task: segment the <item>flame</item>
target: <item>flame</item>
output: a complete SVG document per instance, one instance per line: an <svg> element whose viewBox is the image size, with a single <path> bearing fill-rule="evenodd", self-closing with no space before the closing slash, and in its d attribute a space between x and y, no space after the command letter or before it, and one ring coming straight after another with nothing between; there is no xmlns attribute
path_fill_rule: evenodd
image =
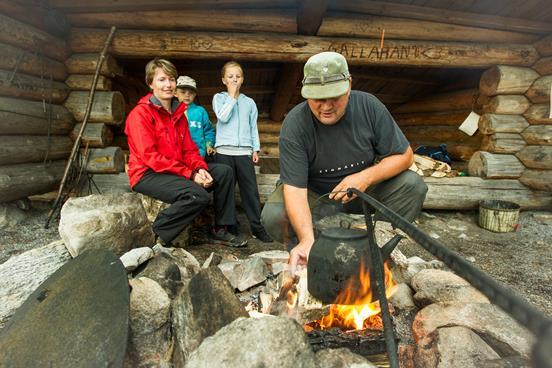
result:
<svg viewBox="0 0 552 368"><path fill-rule="evenodd" d="M379 316L380 310L379 301L372 302L372 293L370 285L370 275L364 264L361 264L358 278L354 277L349 280L346 287L337 297L335 303L331 305L329 313L314 323L321 329L326 329L332 327L340 327L349 330L361 330L367 328L382 328L381 318ZM394 292L396 283L393 278L386 261L384 265L385 279L385 292L387 297L391 296Z"/></svg>

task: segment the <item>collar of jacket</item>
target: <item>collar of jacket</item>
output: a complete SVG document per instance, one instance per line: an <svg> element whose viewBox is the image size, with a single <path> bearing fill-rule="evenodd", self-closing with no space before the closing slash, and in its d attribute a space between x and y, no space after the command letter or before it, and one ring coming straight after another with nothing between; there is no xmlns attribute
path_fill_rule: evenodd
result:
<svg viewBox="0 0 552 368"><path fill-rule="evenodd" d="M174 114L178 111L177 110L183 109L182 112L183 112L187 109L187 105L183 103L180 103L177 98L173 98L171 102L171 113ZM166 111L163 107L160 101L152 94L149 95L151 96L147 99L151 104L163 111Z"/></svg>

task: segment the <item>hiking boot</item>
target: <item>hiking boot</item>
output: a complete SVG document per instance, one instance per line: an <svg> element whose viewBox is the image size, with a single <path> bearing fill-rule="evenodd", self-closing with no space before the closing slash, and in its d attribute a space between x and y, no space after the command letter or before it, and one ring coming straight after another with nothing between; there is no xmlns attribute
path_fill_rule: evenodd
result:
<svg viewBox="0 0 552 368"><path fill-rule="evenodd" d="M252 231L254 237L258 239L262 242L265 243L269 243L273 242L273 241L272 237L266 231L263 226L262 228Z"/></svg>
<svg viewBox="0 0 552 368"><path fill-rule="evenodd" d="M216 243L227 246L234 247L245 247L247 244L247 239L239 235L233 235L228 231L227 227L223 226L224 227L217 227L212 229L211 234L211 239Z"/></svg>

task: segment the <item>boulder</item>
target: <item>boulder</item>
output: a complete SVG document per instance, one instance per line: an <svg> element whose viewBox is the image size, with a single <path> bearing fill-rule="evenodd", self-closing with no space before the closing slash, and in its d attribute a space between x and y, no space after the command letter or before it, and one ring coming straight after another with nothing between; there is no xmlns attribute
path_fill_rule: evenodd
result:
<svg viewBox="0 0 552 368"><path fill-rule="evenodd" d="M413 293L411 289L408 285L404 283L400 283L395 286L393 294L389 297L389 301L393 307L401 310L415 308L416 306L413 297Z"/></svg>
<svg viewBox="0 0 552 368"><path fill-rule="evenodd" d="M76 198L70 198L61 209L61 216L59 226L59 232L73 258L87 249L108 249L120 256L132 248L152 245L154 241L154 236L140 201L136 194L132 193L121 194L93 195Z"/></svg>
<svg viewBox="0 0 552 368"><path fill-rule="evenodd" d="M146 264L143 270L142 270L135 276L140 277L145 277L155 281L165 290L170 299L174 299L178 291L182 285L182 276L179 268L175 261L169 255L162 253L157 255Z"/></svg>
<svg viewBox="0 0 552 368"><path fill-rule="evenodd" d="M140 265L152 258L154 254L152 249L148 247L142 247L136 248L131 250L120 257L120 259L124 266L127 271L132 271L136 269Z"/></svg>

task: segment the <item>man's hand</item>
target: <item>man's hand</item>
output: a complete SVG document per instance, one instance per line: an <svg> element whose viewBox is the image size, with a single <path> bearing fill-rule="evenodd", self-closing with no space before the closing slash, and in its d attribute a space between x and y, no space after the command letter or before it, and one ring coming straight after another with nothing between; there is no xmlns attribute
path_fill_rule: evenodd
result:
<svg viewBox="0 0 552 368"><path fill-rule="evenodd" d="M289 264L291 269L293 269L298 265L307 265L308 261L309 254L314 242L310 241L308 242L300 242L292 249L290 253Z"/></svg>
<svg viewBox="0 0 552 368"><path fill-rule="evenodd" d="M208 171L204 169L199 169L193 179L196 183L205 188L206 188L210 187L213 183L213 179Z"/></svg>
<svg viewBox="0 0 552 368"><path fill-rule="evenodd" d="M346 177L334 188L329 196L330 199L346 203L356 198L356 194L349 198L347 195L346 190L350 188L355 188L362 192L363 192L369 187L370 183L370 177L366 171L363 171L350 175Z"/></svg>

